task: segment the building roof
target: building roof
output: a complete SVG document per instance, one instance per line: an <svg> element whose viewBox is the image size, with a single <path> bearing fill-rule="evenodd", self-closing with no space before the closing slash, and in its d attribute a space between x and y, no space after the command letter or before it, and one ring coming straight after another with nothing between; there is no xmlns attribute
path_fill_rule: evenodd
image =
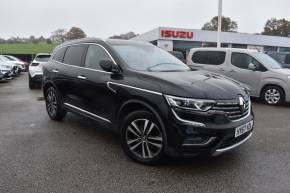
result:
<svg viewBox="0 0 290 193"><path fill-rule="evenodd" d="M216 42L217 38L217 31L210 31L195 29L181 28L163 27L159 27L147 32L142 34L132 39L133 40L145 41L168 40L178 40L187 41L208 42ZM221 34L221 43L242 44L250 45L265 46L288 47L290 47L290 38L286 37L269 36L265 35L258 35L245 33L223 32ZM194 35L192 39L172 38L165 38L161 36L161 30L184 31L189 32L193 32Z"/></svg>

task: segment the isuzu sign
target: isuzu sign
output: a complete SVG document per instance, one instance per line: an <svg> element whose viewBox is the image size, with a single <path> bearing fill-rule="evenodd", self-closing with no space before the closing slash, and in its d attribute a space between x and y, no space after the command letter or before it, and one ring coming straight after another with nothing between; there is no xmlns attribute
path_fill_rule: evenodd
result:
<svg viewBox="0 0 290 193"><path fill-rule="evenodd" d="M184 39L193 39L194 35L194 33L192 32L187 31L175 30L161 30L161 37L166 38Z"/></svg>

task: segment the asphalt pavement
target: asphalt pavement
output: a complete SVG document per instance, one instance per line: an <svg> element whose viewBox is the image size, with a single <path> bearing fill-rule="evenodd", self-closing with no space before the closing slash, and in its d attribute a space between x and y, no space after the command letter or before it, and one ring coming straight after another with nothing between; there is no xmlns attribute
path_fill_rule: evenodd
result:
<svg viewBox="0 0 290 193"><path fill-rule="evenodd" d="M290 106L282 107L273 107L265 105L257 101L253 105L256 118L254 135L249 141L233 151L218 157L183 159L169 159L165 164L153 167L141 165L130 160L123 152L117 135L100 126L92 120L69 113L63 122L53 122L47 116L41 90L29 90L27 74L26 73L14 80L7 82L0 82L0 193L72 193L76 192L85 193L115 193L119 192L128 193L148 193L152 192L161 193L169 193L173 192L184 193L194 192L207 193L219 192L232 193L290 193Z"/></svg>

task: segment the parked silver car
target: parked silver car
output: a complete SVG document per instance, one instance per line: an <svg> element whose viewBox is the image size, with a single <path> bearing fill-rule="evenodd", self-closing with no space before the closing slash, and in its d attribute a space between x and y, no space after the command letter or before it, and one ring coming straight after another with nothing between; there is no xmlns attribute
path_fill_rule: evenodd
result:
<svg viewBox="0 0 290 193"><path fill-rule="evenodd" d="M221 74L229 77L247 85L251 90L251 96L260 97L269 105L278 105L286 102L290 102L290 69L285 69L276 61L269 56L263 53L257 51L244 49L224 48L192 48L188 56L187 64L195 69L202 69Z"/></svg>

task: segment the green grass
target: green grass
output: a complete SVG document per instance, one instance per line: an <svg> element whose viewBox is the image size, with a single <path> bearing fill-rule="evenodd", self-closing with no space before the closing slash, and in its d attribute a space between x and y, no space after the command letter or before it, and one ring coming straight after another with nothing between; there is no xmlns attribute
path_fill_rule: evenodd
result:
<svg viewBox="0 0 290 193"><path fill-rule="evenodd" d="M51 53L55 47L56 46L58 45L54 44L49 44L43 43L40 43L36 44L0 44L0 54L27 54L46 53Z"/></svg>

